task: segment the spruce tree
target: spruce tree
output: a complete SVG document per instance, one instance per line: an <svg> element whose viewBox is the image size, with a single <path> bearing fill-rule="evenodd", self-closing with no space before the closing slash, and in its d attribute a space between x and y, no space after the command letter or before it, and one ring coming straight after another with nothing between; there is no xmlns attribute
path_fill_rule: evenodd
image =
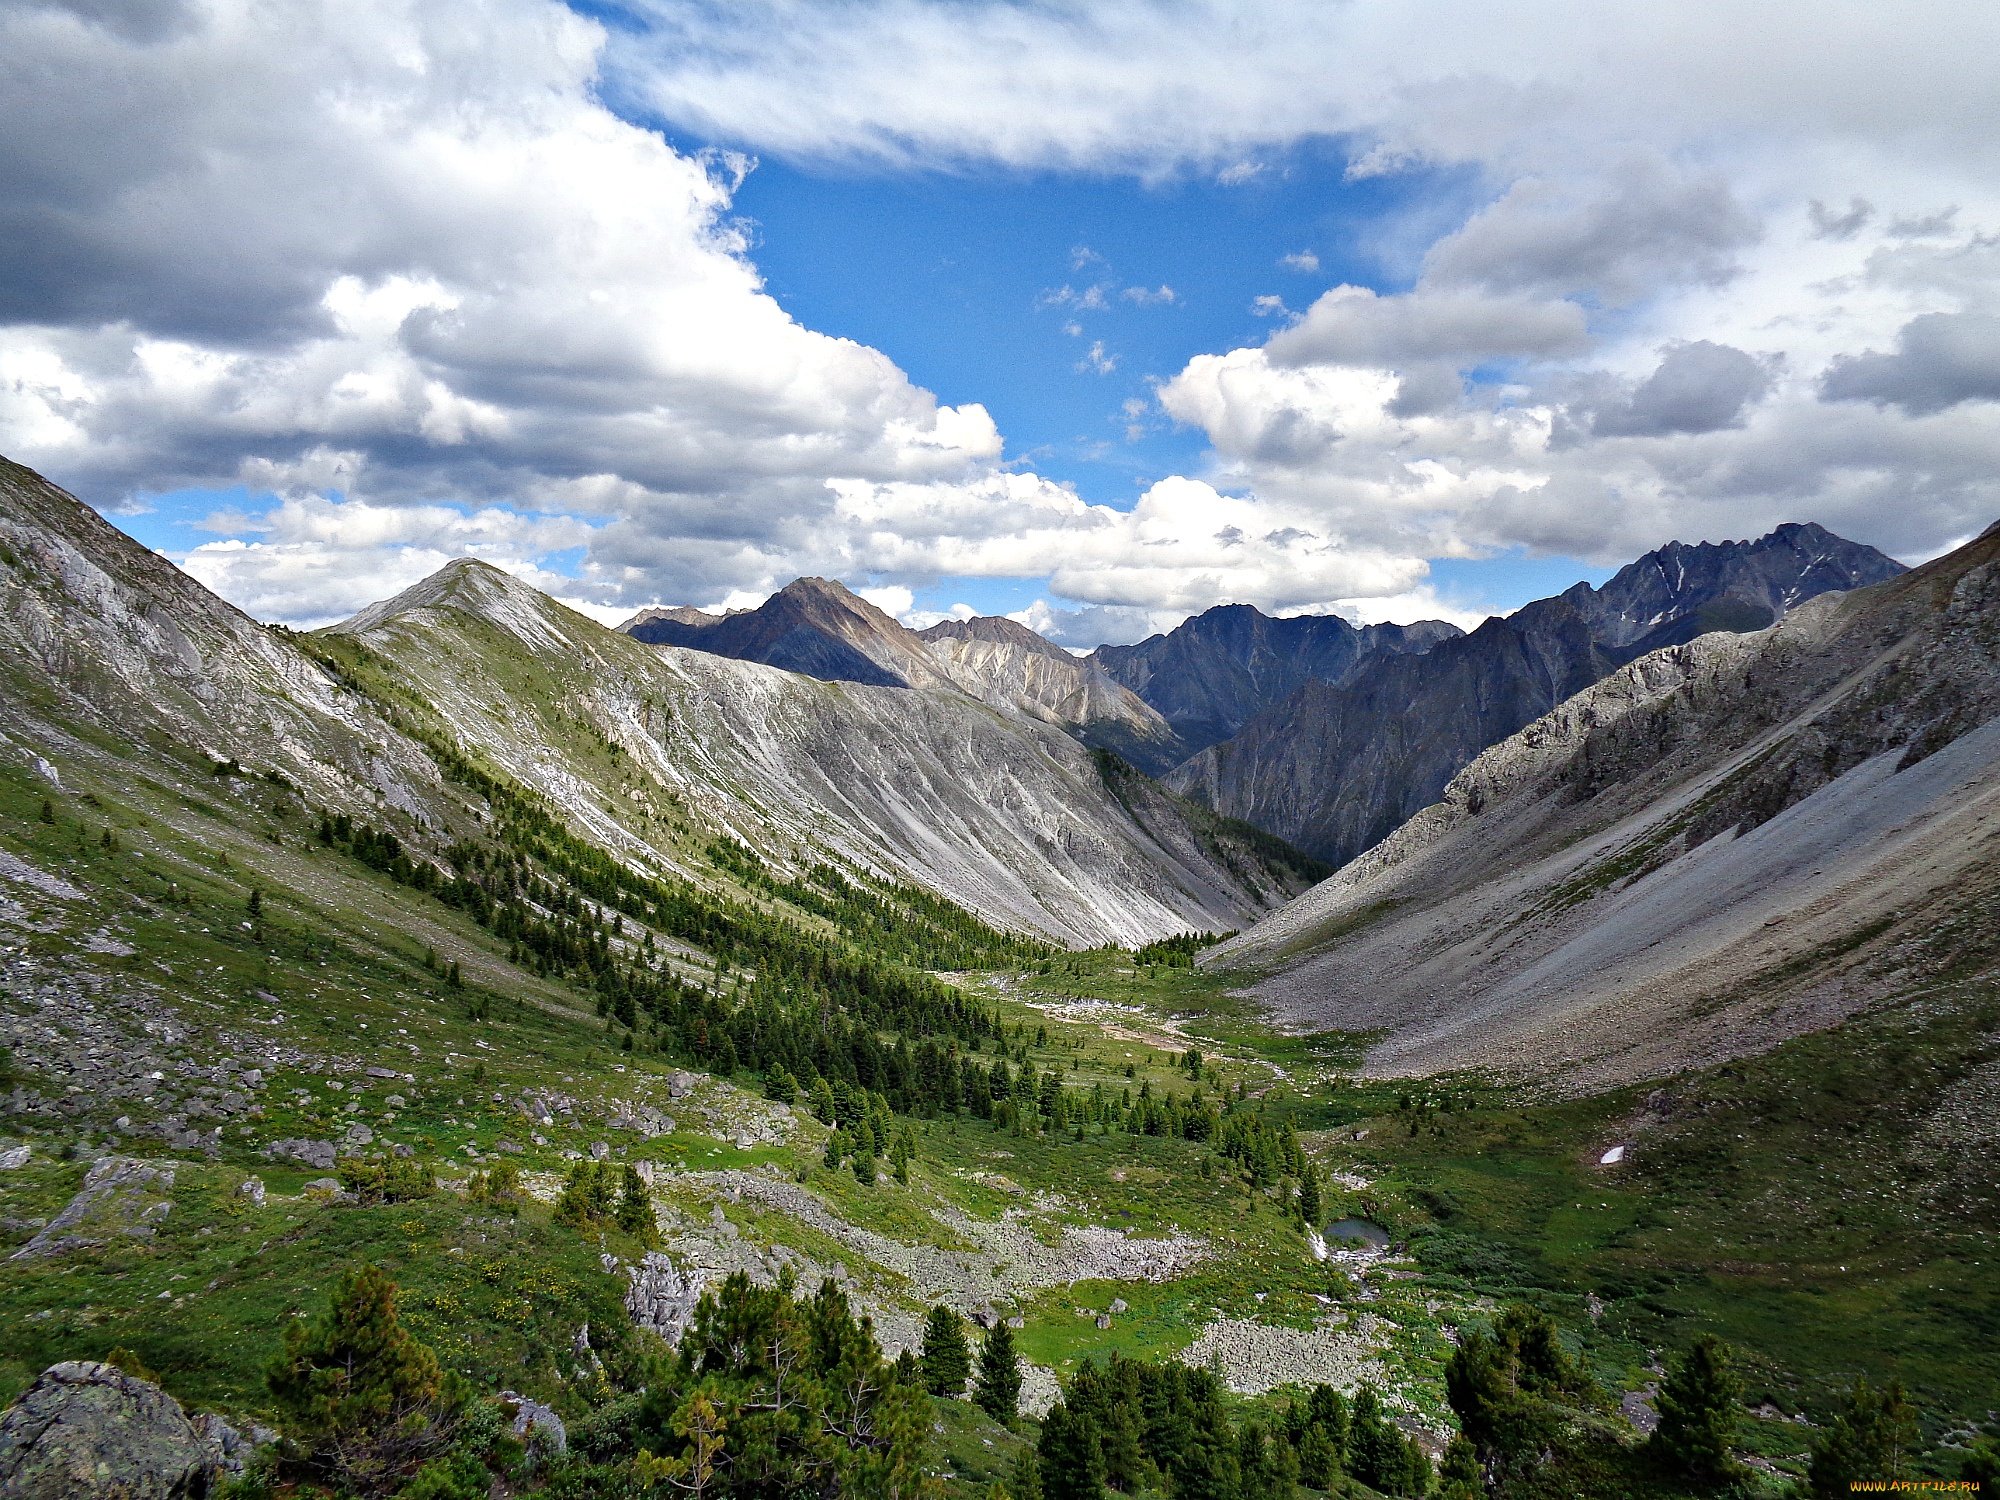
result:
<svg viewBox="0 0 2000 1500"><path fill-rule="evenodd" d="M1307 1228L1313 1230L1319 1229L1323 1210L1321 1189L1316 1169L1308 1162L1301 1180L1298 1203L1301 1220Z"/></svg>
<svg viewBox="0 0 2000 1500"><path fill-rule="evenodd" d="M623 1171L622 1192L616 1208L615 1219L620 1229L637 1237L649 1248L658 1244L659 1238L650 1193L636 1166L627 1163Z"/></svg>
<svg viewBox="0 0 2000 1500"><path fill-rule="evenodd" d="M1722 1481L1737 1471L1730 1453L1740 1418L1740 1387L1727 1346L1712 1334L1703 1334L1674 1362L1655 1399L1660 1421L1648 1443L1648 1450L1668 1472L1705 1483Z"/></svg>
<svg viewBox="0 0 2000 1500"><path fill-rule="evenodd" d="M924 1386L934 1396L957 1398L962 1397L971 1368L971 1355L962 1320L954 1310L942 1305L934 1306L928 1316L922 1338L920 1357Z"/></svg>
<svg viewBox="0 0 2000 1500"><path fill-rule="evenodd" d="M982 1346L974 1395L976 1404L1001 1423L1011 1422L1017 1412L1022 1385L1022 1379L1011 1329L1004 1319L996 1319Z"/></svg>

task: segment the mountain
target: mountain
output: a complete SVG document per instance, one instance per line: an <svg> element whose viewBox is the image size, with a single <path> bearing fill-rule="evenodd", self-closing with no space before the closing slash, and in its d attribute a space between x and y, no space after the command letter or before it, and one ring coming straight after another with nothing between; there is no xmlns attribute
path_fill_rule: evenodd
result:
<svg viewBox="0 0 2000 1500"><path fill-rule="evenodd" d="M1254 992L1297 1026L1383 1032L1368 1056L1373 1070L1401 1074L1473 1066L1564 1072L1575 1086L1599 1086L1760 1051L1785 1036L1826 1027L1885 995L1995 969L2000 943L1991 915L2000 896L2000 526L1973 544L1892 581L1807 602L1761 634L1713 634L1636 659L1476 758L1430 807L1299 901L1215 953L1212 962L1268 974Z"/></svg>
<svg viewBox="0 0 2000 1500"><path fill-rule="evenodd" d="M620 630L648 644L690 647L734 659L758 662L825 680L893 687L943 687L951 685L905 627L837 582L818 578L799 578L771 596L763 605L718 617L689 609L647 611L623 623Z"/></svg>
<svg viewBox="0 0 2000 1500"><path fill-rule="evenodd" d="M1258 713L1278 705L1309 682L1342 683L1377 656L1424 652L1462 632L1442 620L1357 627L1337 615L1273 618L1248 605L1232 604L1214 607L1168 632L1129 646L1101 646L1088 659L1155 709L1192 753L1231 737Z"/></svg>
<svg viewBox="0 0 2000 1500"><path fill-rule="evenodd" d="M1057 728L975 700L938 673L939 687L899 688L817 678L695 649L650 645L587 620L490 566L464 560L322 634L357 641L440 715L459 742L547 795L596 838L648 862L669 856L644 834L670 805L696 810L712 828L793 869L829 854L935 890L993 922L1074 943L1137 942L1180 930L1232 928L1304 887L1311 866L1259 836L1164 794L1151 782L1113 783L1097 756ZM794 585L783 608L828 597Z"/></svg>
<svg viewBox="0 0 2000 1500"><path fill-rule="evenodd" d="M938 687L913 691L830 682L698 652L653 648L587 620L492 568L463 560L332 630L305 637L254 622L30 470L0 467L0 643L9 752L190 790L214 782L214 767L296 789L310 806L391 827L413 847L440 850L485 825L487 796L463 785L467 758L544 802L578 835L631 866L716 887L734 878L712 853L717 838L734 839L785 875L829 859L933 892L999 925L1069 943L1140 942L1185 931L1235 928L1307 885L1316 869L1261 834L1169 797L1148 781L1110 776L1098 757L1061 731L971 699L938 670Z"/></svg>
<svg viewBox="0 0 2000 1500"><path fill-rule="evenodd" d="M1451 777L1482 751L1639 654L1713 630L1758 630L1806 598L1893 578L1903 567L1874 549L1845 541L1817 526L1787 525L1757 541L1665 547L1623 568L1599 589L1583 583L1418 653L1377 654L1365 659L1338 684L1309 681L1284 702L1249 721L1233 738L1200 752L1166 778L1173 790L1266 829L1335 865L1367 849L1437 797Z"/></svg>
<svg viewBox="0 0 2000 1500"><path fill-rule="evenodd" d="M1089 745L1112 750L1152 774L1184 760L1188 748L1158 714L1100 670L1011 620L995 618L943 622L923 632L912 631L835 581L802 577L756 608L718 616L686 608L645 611L620 625L621 631L649 644L679 646L787 669L824 680L890 687L956 689L992 706L1010 708L1065 730Z"/></svg>

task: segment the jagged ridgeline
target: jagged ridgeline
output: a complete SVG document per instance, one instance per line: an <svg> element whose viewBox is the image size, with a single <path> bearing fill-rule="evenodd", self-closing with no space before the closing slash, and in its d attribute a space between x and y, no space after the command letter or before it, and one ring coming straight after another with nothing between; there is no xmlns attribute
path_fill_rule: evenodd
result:
<svg viewBox="0 0 2000 1500"><path fill-rule="evenodd" d="M998 1033L990 1012L926 971L988 968L1037 961L1055 950L1040 939L1000 930L935 894L821 860L799 875L781 875L735 839L708 839L698 849L715 878L706 886L686 877L645 873L576 835L537 795L450 743L411 693L395 691L387 662L352 637L330 636L303 642L354 692L380 693L382 715L427 748L444 773L488 810L481 831L429 854L395 834L333 811L320 815L316 836L402 884L464 913L507 945L510 962L593 991L601 1013L641 1044L725 1075L740 1071L832 1080L881 1093L903 1112L958 1106L942 1096L959 1050Z"/></svg>

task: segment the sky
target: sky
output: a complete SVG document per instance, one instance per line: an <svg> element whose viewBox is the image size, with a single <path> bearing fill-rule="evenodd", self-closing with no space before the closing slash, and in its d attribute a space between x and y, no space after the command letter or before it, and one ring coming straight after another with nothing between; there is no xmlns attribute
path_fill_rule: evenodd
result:
<svg viewBox="0 0 2000 1500"><path fill-rule="evenodd" d="M1472 0L1014 0L15 0L0 12L0 452L43 471L255 616L305 626L337 619L462 555L480 556L609 621L652 603L745 606L801 573L838 577L905 619L1010 612L1072 647L1136 639L1216 603L1470 624L1675 540L1728 540L1807 519L1915 562L1980 532L2000 514L2000 93L1990 85L2000 9L1983 3L1618 6Z"/></svg>

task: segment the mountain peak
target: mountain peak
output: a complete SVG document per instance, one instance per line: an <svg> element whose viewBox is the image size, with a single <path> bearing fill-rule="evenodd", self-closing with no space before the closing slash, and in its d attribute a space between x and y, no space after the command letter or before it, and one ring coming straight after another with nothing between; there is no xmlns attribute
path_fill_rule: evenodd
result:
<svg viewBox="0 0 2000 1500"><path fill-rule="evenodd" d="M400 617L434 609L458 609L478 616L532 642L545 644L560 638L555 616L569 612L540 590L500 568L475 558L457 558L391 597L368 606L351 617L326 628L329 633L364 635L393 623Z"/></svg>

